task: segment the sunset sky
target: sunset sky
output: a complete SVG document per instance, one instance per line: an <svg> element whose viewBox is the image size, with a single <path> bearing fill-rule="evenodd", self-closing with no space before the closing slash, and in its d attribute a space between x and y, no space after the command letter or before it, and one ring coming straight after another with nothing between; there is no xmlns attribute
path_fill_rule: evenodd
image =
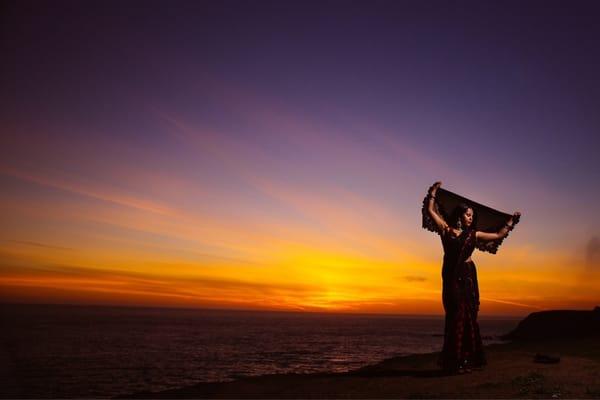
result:
<svg viewBox="0 0 600 400"><path fill-rule="evenodd" d="M429 185L440 179L444 188L508 213L522 211L522 220L494 256L476 251L482 315L523 315L543 309L590 309L600 303L600 165L600 64L598 10L594 2L492 2L324 1L104 2L5 2L0 24L2 48L0 106L0 302L103 304L443 315L441 288L442 247L438 236L421 228L421 203Z"/></svg>

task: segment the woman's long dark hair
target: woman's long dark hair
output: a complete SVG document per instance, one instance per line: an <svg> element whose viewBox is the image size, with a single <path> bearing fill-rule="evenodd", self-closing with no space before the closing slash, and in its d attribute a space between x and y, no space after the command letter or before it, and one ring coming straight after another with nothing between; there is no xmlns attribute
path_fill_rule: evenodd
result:
<svg viewBox="0 0 600 400"><path fill-rule="evenodd" d="M477 214L475 208L470 206L466 203L461 203L455 207L451 214L449 218L448 224L453 227L457 229L458 222L463 214L470 208L473 212L473 218L471 226L467 229L476 229L477 225Z"/></svg>

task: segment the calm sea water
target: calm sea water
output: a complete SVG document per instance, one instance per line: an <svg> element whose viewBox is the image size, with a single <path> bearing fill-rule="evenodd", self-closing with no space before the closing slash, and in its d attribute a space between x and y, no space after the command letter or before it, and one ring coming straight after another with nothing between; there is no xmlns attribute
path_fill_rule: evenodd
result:
<svg viewBox="0 0 600 400"><path fill-rule="evenodd" d="M6 397L107 397L145 390L153 391L192 385L201 381L227 381L241 376L288 372L346 371L395 356L440 351L442 344L443 318L421 317L234 311L40 305L0 305L1 339L1 396ZM515 328L519 319L482 319L479 326L486 344L499 341L498 336Z"/></svg>

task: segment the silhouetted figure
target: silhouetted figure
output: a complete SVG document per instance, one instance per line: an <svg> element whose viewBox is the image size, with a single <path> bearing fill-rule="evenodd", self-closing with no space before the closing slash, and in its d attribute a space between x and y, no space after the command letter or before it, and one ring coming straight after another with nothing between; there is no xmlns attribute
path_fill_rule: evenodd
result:
<svg viewBox="0 0 600 400"><path fill-rule="evenodd" d="M482 367L486 362L477 317L479 309L479 292L476 267L470 256L476 247L485 251L496 252L498 246L518 221L520 213L516 212L495 232L486 232L478 229L477 203L470 204L462 202L455 206L449 216L438 207L436 196L442 182L436 182L429 190L423 206L424 224L434 225L426 227L440 234L444 251L442 271L443 288L442 297L445 314L444 344L438 360L438 365L449 373L459 373L470 372L472 367ZM481 209L485 209L488 220L503 214L478 204Z"/></svg>

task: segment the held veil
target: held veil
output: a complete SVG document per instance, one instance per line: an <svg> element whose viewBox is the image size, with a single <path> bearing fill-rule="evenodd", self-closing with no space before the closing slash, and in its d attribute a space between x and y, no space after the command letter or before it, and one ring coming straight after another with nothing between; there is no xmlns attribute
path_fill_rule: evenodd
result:
<svg viewBox="0 0 600 400"><path fill-rule="evenodd" d="M477 224L474 229L481 231L493 233L498 232L510 218L511 215L494 209L471 200L440 187L437 189L435 199L435 206L439 214L447 221L454 208L461 203L465 203L474 210L478 217ZM422 212L422 227L433 232L437 232L438 230L435 223L430 216L427 209L428 195L423 199ZM495 254L502 243L507 237L491 241L477 241L476 248L480 250ZM516 226L519 218L515 218L513 222Z"/></svg>

